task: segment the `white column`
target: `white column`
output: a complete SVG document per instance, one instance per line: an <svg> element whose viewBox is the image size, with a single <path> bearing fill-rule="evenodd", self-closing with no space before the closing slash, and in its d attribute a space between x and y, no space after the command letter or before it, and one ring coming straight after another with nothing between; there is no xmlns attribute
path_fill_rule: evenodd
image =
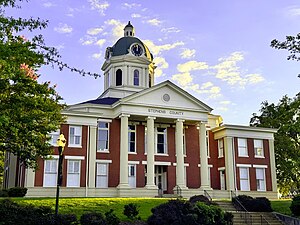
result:
<svg viewBox="0 0 300 225"><path fill-rule="evenodd" d="M269 139L268 141L269 143L270 165L271 173L272 189L273 192L277 192L277 186L276 169L275 159L274 146L274 141L273 139Z"/></svg>
<svg viewBox="0 0 300 225"><path fill-rule="evenodd" d="M154 163L155 159L154 157L155 151L154 152L155 144L154 146L155 141L154 122L155 117L148 117L147 120L147 181L146 188L149 189L157 189L157 187L154 182L154 177L155 167Z"/></svg>
<svg viewBox="0 0 300 225"><path fill-rule="evenodd" d="M209 174L208 169L208 161L206 137L206 130L205 123L200 123L199 127L200 131L199 129L200 150L200 160L201 166L200 170L201 174L201 184L200 188L203 190L211 189L210 187L208 175Z"/></svg>
<svg viewBox="0 0 300 225"><path fill-rule="evenodd" d="M120 116L121 120L120 139L120 173L119 188L129 188L128 181L128 119L129 115L123 114Z"/></svg>
<svg viewBox="0 0 300 225"><path fill-rule="evenodd" d="M231 137L225 137L224 140L225 159L225 166L226 184L226 189L229 190L235 190L235 182L234 184L235 178L234 159L233 142L233 138Z"/></svg>
<svg viewBox="0 0 300 225"><path fill-rule="evenodd" d="M95 187L96 171L96 157L97 145L96 147L97 139L97 127L95 126L90 126L89 139L89 145L88 152L89 156L88 166L89 170L88 177L88 186L89 188L93 188Z"/></svg>
<svg viewBox="0 0 300 225"><path fill-rule="evenodd" d="M183 124L184 120L178 119L176 121L175 144L176 150L176 186L177 184L180 188L185 189L186 187L184 180L184 169L185 171L184 164L183 143Z"/></svg>
<svg viewBox="0 0 300 225"><path fill-rule="evenodd" d="M35 177L35 173L33 169L29 168L27 168L25 172L25 186L26 188L30 187L34 187Z"/></svg>

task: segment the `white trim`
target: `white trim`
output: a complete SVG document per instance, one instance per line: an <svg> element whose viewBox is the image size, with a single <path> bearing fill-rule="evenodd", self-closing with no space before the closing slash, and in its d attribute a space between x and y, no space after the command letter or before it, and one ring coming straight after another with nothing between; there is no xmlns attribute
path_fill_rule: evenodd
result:
<svg viewBox="0 0 300 225"><path fill-rule="evenodd" d="M99 118L98 117L97 122L103 122L110 123L113 121L110 119L105 119Z"/></svg>
<svg viewBox="0 0 300 225"><path fill-rule="evenodd" d="M236 164L236 167L244 167L251 168L252 167L251 164Z"/></svg>
<svg viewBox="0 0 300 225"><path fill-rule="evenodd" d="M96 159L96 161L95 159L96 163L112 163L112 160L106 160Z"/></svg>
<svg viewBox="0 0 300 225"><path fill-rule="evenodd" d="M210 168L213 168L213 165L212 164L208 164L209 169ZM201 164L198 164L198 167L201 168ZM224 168L225 168L225 167L224 166Z"/></svg>
<svg viewBox="0 0 300 225"><path fill-rule="evenodd" d="M225 167L220 167L219 166L218 171L222 171L225 170Z"/></svg>
<svg viewBox="0 0 300 225"><path fill-rule="evenodd" d="M138 161L128 161L128 164L137 165L141 163Z"/></svg>
<svg viewBox="0 0 300 225"><path fill-rule="evenodd" d="M171 166L171 162L165 162L159 161L155 161L154 164L155 165L167 166ZM144 165L147 165L147 161L142 161L143 166Z"/></svg>
<svg viewBox="0 0 300 225"><path fill-rule="evenodd" d="M46 160L57 159L59 159L59 155L48 155L44 158L42 159Z"/></svg>
<svg viewBox="0 0 300 225"><path fill-rule="evenodd" d="M184 166L187 167L189 166L189 163L184 163ZM173 163L173 166L177 166L177 163Z"/></svg>
<svg viewBox="0 0 300 225"><path fill-rule="evenodd" d="M266 165L253 165L254 168L268 168L268 166Z"/></svg>
<svg viewBox="0 0 300 225"><path fill-rule="evenodd" d="M63 158L70 160L83 160L86 158L83 156L73 156L67 155Z"/></svg>

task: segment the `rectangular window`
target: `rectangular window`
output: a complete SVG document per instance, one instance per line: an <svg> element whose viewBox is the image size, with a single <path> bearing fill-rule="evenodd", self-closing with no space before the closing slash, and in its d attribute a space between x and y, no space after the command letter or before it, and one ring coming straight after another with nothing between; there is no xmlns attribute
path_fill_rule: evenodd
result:
<svg viewBox="0 0 300 225"><path fill-rule="evenodd" d="M263 140L254 140L254 145L255 157L264 157L263 144Z"/></svg>
<svg viewBox="0 0 300 225"><path fill-rule="evenodd" d="M129 125L128 128L128 152L136 152L136 126L134 125Z"/></svg>
<svg viewBox="0 0 300 225"><path fill-rule="evenodd" d="M57 139L59 138L60 134L60 130L58 129L59 130L50 133L49 135L51 139L50 138L49 142L52 146L56 146L57 144Z"/></svg>
<svg viewBox="0 0 300 225"><path fill-rule="evenodd" d="M224 150L223 139L218 139L218 156L219 158L224 157Z"/></svg>
<svg viewBox="0 0 300 225"><path fill-rule="evenodd" d="M52 159L50 160L45 160L44 163L44 179L43 186L46 187L55 187L57 183L57 178L58 160L56 159Z"/></svg>
<svg viewBox="0 0 300 225"><path fill-rule="evenodd" d="M263 168L256 168L256 179L257 187L257 191L266 191L265 176L265 169Z"/></svg>
<svg viewBox="0 0 300 225"><path fill-rule="evenodd" d="M104 152L110 151L109 150L109 123L107 122L103 122L99 121L98 124L98 129L97 146L97 151Z"/></svg>
<svg viewBox="0 0 300 225"><path fill-rule="evenodd" d="M96 186L98 188L107 188L108 186L108 164L106 163L97 163L97 169Z"/></svg>
<svg viewBox="0 0 300 225"><path fill-rule="evenodd" d="M243 191L248 191L250 190L249 181L249 168L244 167L240 167L239 169L240 177L240 190Z"/></svg>
<svg viewBox="0 0 300 225"><path fill-rule="evenodd" d="M157 135L156 136L156 141L157 149L156 153L161 154L167 154L167 128L161 128L157 127L156 130Z"/></svg>
<svg viewBox="0 0 300 225"><path fill-rule="evenodd" d="M242 138L238 138L238 156L243 157L248 157L247 143L247 139Z"/></svg>
<svg viewBox="0 0 300 225"><path fill-rule="evenodd" d="M128 167L128 182L130 187L132 188L136 188L136 165L133 165L129 164Z"/></svg>
<svg viewBox="0 0 300 225"><path fill-rule="evenodd" d="M69 129L69 145L72 146L79 146L81 147L82 131L82 126L70 126Z"/></svg>
<svg viewBox="0 0 300 225"><path fill-rule="evenodd" d="M67 187L80 187L80 160L68 160L67 180Z"/></svg>

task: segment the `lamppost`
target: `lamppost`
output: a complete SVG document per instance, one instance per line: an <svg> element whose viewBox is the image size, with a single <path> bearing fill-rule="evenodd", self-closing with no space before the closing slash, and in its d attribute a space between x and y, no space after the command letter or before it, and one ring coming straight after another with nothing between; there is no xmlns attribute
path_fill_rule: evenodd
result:
<svg viewBox="0 0 300 225"><path fill-rule="evenodd" d="M59 193L59 189L61 185L62 181L62 170L63 154L62 155L66 142L66 140L63 134L60 134L60 135L57 141L59 156L58 168L57 179L57 183L56 198L55 213L56 219L58 215Z"/></svg>

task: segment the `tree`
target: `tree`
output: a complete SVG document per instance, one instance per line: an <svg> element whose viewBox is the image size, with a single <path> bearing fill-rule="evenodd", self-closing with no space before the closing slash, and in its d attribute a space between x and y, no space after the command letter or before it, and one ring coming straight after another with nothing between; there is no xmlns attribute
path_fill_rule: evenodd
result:
<svg viewBox="0 0 300 225"><path fill-rule="evenodd" d="M261 104L260 115L254 114L250 121L250 126L266 127L279 129L274 135L275 155L277 171L277 176L279 189L282 194L287 194L290 192L300 193L300 119L300 92L294 98L290 98L285 95L276 106L273 102L270 104L266 101Z"/></svg>
<svg viewBox="0 0 300 225"><path fill-rule="evenodd" d="M46 46L42 35L35 35L29 40L19 34L24 31L32 31L46 28L48 21L43 21L39 19L26 19L9 17L5 16L5 7L21 8L16 4L24 0L1 0L0 4L0 108L0 153L7 152L15 154L28 167L36 168L37 162L37 158L52 154L52 149L48 141L49 139L48 134L53 131L57 130L59 126L64 120L61 112L66 106L60 103L62 99L55 90L55 85L53 86L48 82L39 83L38 78L42 75L38 74L38 70L41 66L46 65L58 66L59 69L67 68L83 75L92 75L96 77L100 75L87 72L71 67L60 61L60 56L55 48Z"/></svg>
<svg viewBox="0 0 300 225"><path fill-rule="evenodd" d="M282 42L281 42L276 39L272 40L271 43L271 47L277 49L283 49L287 50L290 54L287 58L289 60L294 60L299 61L300 59L300 33L299 33L295 36L286 36L286 40ZM298 76L300 79L300 74Z"/></svg>

